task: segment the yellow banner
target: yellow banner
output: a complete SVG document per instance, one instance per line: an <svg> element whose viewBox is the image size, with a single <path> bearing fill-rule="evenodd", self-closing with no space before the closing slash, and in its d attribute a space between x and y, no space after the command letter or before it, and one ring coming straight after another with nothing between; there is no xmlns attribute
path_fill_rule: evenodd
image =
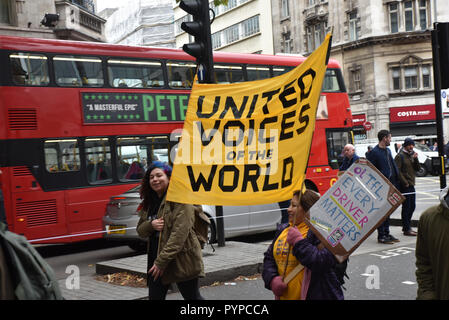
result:
<svg viewBox="0 0 449 320"><path fill-rule="evenodd" d="M270 203L291 199L294 191L300 189L304 180L315 124L316 112L327 64L327 56L331 35L328 34L323 44L308 57L303 63L288 73L270 79L228 84L194 84L190 97L181 139L179 144L167 195L167 200L183 203L217 205L248 205Z"/></svg>

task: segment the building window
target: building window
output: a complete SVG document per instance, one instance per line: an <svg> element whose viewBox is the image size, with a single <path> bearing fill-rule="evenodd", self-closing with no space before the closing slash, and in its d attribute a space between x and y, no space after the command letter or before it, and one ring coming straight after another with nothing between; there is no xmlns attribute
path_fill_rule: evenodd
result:
<svg viewBox="0 0 449 320"><path fill-rule="evenodd" d="M400 79L401 77L400 72L401 72L399 67L396 67L392 69L393 90L400 90Z"/></svg>
<svg viewBox="0 0 449 320"><path fill-rule="evenodd" d="M311 52L318 48L324 39L326 30L327 28L327 22L320 22L306 26L307 46L309 52Z"/></svg>
<svg viewBox="0 0 449 320"><path fill-rule="evenodd" d="M259 19L259 14L227 28L223 30L216 32L211 35L213 50L227 45L247 37L251 36L260 32Z"/></svg>
<svg viewBox="0 0 449 320"><path fill-rule="evenodd" d="M283 42L283 52L286 53L291 53L292 51L292 41L290 37L290 32L289 32L282 34Z"/></svg>
<svg viewBox="0 0 449 320"><path fill-rule="evenodd" d="M212 0L209 4L209 7L215 12L216 16L217 16L226 12L232 9L249 1L251 0L228 0L227 4L226 5L222 4L215 6L214 2Z"/></svg>
<svg viewBox="0 0 449 320"><path fill-rule="evenodd" d="M352 12L348 14L348 16L349 24L348 22L349 28L349 37L350 41L353 41L358 39L357 27L357 23L358 19L357 16L357 12Z"/></svg>
<svg viewBox="0 0 449 320"><path fill-rule="evenodd" d="M242 22L243 30L243 37L247 37L258 32L259 32L259 17L257 16L250 18Z"/></svg>
<svg viewBox="0 0 449 320"><path fill-rule="evenodd" d="M417 30L426 30L429 26L429 0L406 0L402 1L398 1L392 2L388 1L387 7L389 16L390 28L391 33L404 32L411 32Z"/></svg>
<svg viewBox="0 0 449 320"><path fill-rule="evenodd" d="M0 23L3 24L10 24L9 9L9 0L0 0Z"/></svg>
<svg viewBox="0 0 449 320"><path fill-rule="evenodd" d="M391 33L397 33L399 30L398 8L398 4L396 3L391 3L390 5L389 3L389 7L390 25L390 29Z"/></svg>
<svg viewBox="0 0 449 320"><path fill-rule="evenodd" d="M412 1L408 1L404 2L404 15L405 27L405 31L413 31L414 29L413 9L413 5Z"/></svg>
<svg viewBox="0 0 449 320"><path fill-rule="evenodd" d="M231 43L237 41L239 38L239 28L238 24L230 27L225 30L225 35L226 43Z"/></svg>
<svg viewBox="0 0 449 320"><path fill-rule="evenodd" d="M218 48L222 46L221 41L221 33L215 33L211 35L212 48L214 49Z"/></svg>
<svg viewBox="0 0 449 320"><path fill-rule="evenodd" d="M390 71L391 81L391 87L392 93L399 92L403 93L409 91L413 92L431 89L432 86L431 81L431 59L425 60L415 56L409 56L396 63L389 63L388 66Z"/></svg>
<svg viewBox="0 0 449 320"><path fill-rule="evenodd" d="M360 91L361 91L361 80L360 69L356 70L353 70L352 72L353 88L355 92Z"/></svg>
<svg viewBox="0 0 449 320"><path fill-rule="evenodd" d="M284 18L288 17L290 16L289 9L289 0L281 0L281 17Z"/></svg>
<svg viewBox="0 0 449 320"><path fill-rule="evenodd" d="M426 88L431 88L431 85L430 80L431 82L430 75L431 77L430 70L430 66L428 65L426 65L422 67L422 71L423 87Z"/></svg>
<svg viewBox="0 0 449 320"><path fill-rule="evenodd" d="M428 12L427 7L427 1L425 0L420 0L419 3L419 10L420 28L422 30L426 30L428 25L427 12Z"/></svg>
<svg viewBox="0 0 449 320"><path fill-rule="evenodd" d="M91 0L71 0L72 3L82 8L91 13L95 14L95 3Z"/></svg>
<svg viewBox="0 0 449 320"><path fill-rule="evenodd" d="M349 65L348 71L349 69L349 92L352 93L360 93L363 91L362 84L362 72L361 65L354 64L350 66Z"/></svg>
<svg viewBox="0 0 449 320"><path fill-rule="evenodd" d="M411 89L417 89L418 87L418 83L417 79L418 79L417 67L406 67L404 70L405 88L406 90Z"/></svg>

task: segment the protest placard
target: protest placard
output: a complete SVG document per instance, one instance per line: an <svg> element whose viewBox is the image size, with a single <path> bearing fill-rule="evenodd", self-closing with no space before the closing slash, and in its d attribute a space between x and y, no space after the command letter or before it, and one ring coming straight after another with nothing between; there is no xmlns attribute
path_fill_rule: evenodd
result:
<svg viewBox="0 0 449 320"><path fill-rule="evenodd" d="M342 262L404 201L404 197L368 160L361 158L354 163L314 205L310 210L310 218L305 221L325 246L334 254L338 261Z"/></svg>

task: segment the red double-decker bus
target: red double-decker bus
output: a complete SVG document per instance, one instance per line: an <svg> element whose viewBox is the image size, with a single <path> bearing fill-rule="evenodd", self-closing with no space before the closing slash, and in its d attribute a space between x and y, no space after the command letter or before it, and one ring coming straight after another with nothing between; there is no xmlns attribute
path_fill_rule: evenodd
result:
<svg viewBox="0 0 449 320"><path fill-rule="evenodd" d="M78 241L102 237L102 219L109 198L136 186L143 175L147 163L156 160L169 161L171 148L178 142L173 132L182 128L196 65L190 56L178 49L153 48L82 42L0 36L0 62L2 66L0 77L0 178L9 229L41 243L56 243ZM323 194L335 180L341 151L346 143L351 142L351 112L340 68L337 62L330 59L325 77L308 167L306 184ZM287 72L306 59L290 56L218 53L214 54L214 70L217 83L227 83L268 78Z"/></svg>

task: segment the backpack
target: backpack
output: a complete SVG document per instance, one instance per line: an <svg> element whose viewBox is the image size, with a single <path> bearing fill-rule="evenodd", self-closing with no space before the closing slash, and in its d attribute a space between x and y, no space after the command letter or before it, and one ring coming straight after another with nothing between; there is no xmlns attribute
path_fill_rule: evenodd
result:
<svg viewBox="0 0 449 320"><path fill-rule="evenodd" d="M346 260L341 263L337 263L334 267L334 271L341 286L345 291L347 289L343 286L345 282L345 277L349 279L349 277L347 274L346 269L347 271L347 266L349 259L348 257Z"/></svg>
<svg viewBox="0 0 449 320"><path fill-rule="evenodd" d="M1 261L10 276L10 288L12 292L7 292L8 296L20 300L62 300L63 298L57 281L51 268L30 243L22 236L6 230L6 225L0 222L0 249L5 261ZM6 294L1 291L0 295Z"/></svg>
<svg viewBox="0 0 449 320"><path fill-rule="evenodd" d="M193 229L199 241L202 250L206 246L204 245L208 243L208 234L209 228L211 223L209 217L204 213L201 205L193 205L194 209L195 219L193 227ZM172 204L170 201L170 205L172 206ZM173 210L173 207L170 208Z"/></svg>
<svg viewBox="0 0 449 320"><path fill-rule="evenodd" d="M210 220L208 216L204 213L201 205L193 205L195 210L195 217L194 226L193 228L198 239L202 249L206 246L204 245L208 243L208 233L210 225Z"/></svg>

